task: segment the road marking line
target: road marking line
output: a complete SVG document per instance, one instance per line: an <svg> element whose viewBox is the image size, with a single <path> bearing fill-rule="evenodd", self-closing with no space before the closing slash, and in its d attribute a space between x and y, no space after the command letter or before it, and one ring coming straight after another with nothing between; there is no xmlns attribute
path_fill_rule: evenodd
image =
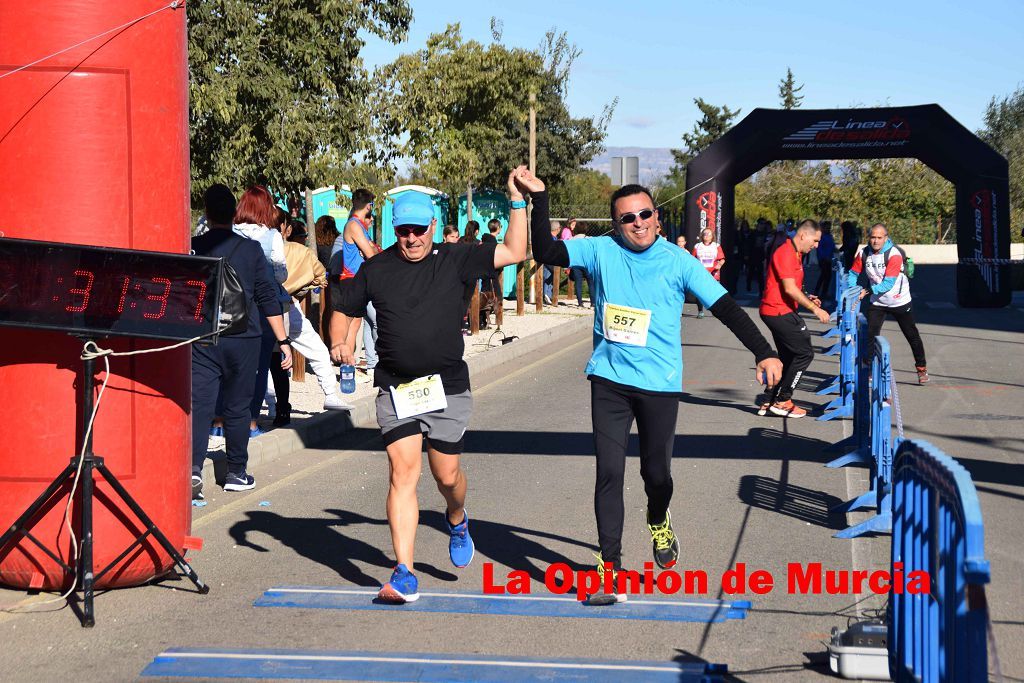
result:
<svg viewBox="0 0 1024 683"><path fill-rule="evenodd" d="M379 438L377 433L352 447L342 450L338 455L326 457L323 461L302 467L278 480L254 490L231 502L206 514L191 523L193 531L205 525L211 520L218 519L226 514L251 505L251 500L255 497L264 498L268 495L284 487L297 479L319 471L333 465L337 465L337 461L340 455L362 453L361 446L370 444L373 440Z"/></svg>
<svg viewBox="0 0 1024 683"><path fill-rule="evenodd" d="M573 351L579 346L592 341L591 339L583 339L542 358L532 362L479 388L472 391L473 397L486 393L496 386L534 369L538 365L556 359Z"/></svg>
<svg viewBox="0 0 1024 683"><path fill-rule="evenodd" d="M175 658L301 661L352 662L458 665L495 666L534 668L540 667L562 669L633 671L679 673L679 668L667 666L651 666L637 665L568 663L546 660L524 661L502 660L446 659L434 659L410 657L382 657L351 655L298 655L251 653L181 652L163 652L157 657Z"/></svg>
<svg viewBox="0 0 1024 683"><path fill-rule="evenodd" d="M469 594L438 592L424 592L420 591L419 596L424 597L454 598L490 600L523 600L569 602L582 602L572 597L521 595L503 595ZM690 602L684 601L656 600L638 600L630 599L624 604L631 605L647 605L685 607L694 607L716 609L723 607L732 608L732 603L723 601ZM377 591L342 589L279 588L269 588L266 593L288 593L354 595L370 597L377 597Z"/></svg>

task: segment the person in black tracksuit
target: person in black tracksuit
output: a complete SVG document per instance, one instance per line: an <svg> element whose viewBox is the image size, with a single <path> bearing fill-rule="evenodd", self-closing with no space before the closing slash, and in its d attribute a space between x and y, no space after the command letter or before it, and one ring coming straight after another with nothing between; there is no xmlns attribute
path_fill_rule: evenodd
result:
<svg viewBox="0 0 1024 683"><path fill-rule="evenodd" d="M196 255L225 258L241 281L248 304L248 326L239 333L220 337L216 345L192 345L192 482L193 500L203 500L202 466L206 455L209 431L219 392L222 399L228 473L224 488L229 491L242 491L254 488L254 478L246 471L250 421L250 403L253 397L261 334L259 315L265 316L284 353L283 368L291 367L290 342L286 336L277 284L272 280L260 243L232 233L232 220L235 210L235 200L227 186L215 184L203 195L209 231L192 239L191 246Z"/></svg>

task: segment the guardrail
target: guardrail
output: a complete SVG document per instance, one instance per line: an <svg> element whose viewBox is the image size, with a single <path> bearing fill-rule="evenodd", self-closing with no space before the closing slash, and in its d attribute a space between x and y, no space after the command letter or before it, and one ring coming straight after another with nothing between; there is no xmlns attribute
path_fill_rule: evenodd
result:
<svg viewBox="0 0 1024 683"><path fill-rule="evenodd" d="M818 421L826 421L841 417L851 417L854 412L854 392L856 380L858 327L857 323L859 315L861 287L854 286L846 288L839 299L836 312L840 339L833 348L840 355L840 371L838 377L817 390L818 395L838 391L839 396L826 405L824 414L818 417Z"/></svg>
<svg viewBox="0 0 1024 683"><path fill-rule="evenodd" d="M867 465L871 471L870 490L832 509L835 513L874 508L875 515L834 535L839 538L855 538L867 533L891 533L890 578L901 590L890 590L887 614L889 671L893 681L923 683L978 683L988 680L988 616L984 585L990 582L990 569L984 554L984 529L976 490L968 472L951 457L920 440L904 440L890 347L885 337L876 337L873 349L866 348L866 320L859 312L859 287L844 288L837 310L840 339L840 374L834 382L841 395L829 406L833 412L818 419L830 419L844 414L849 401L852 405L853 435L831 447L845 453L826 465L835 468L853 464ZM928 577L928 588L916 592L901 589L906 579L921 571ZM893 407L897 416L898 436L893 435ZM862 361L871 354L871 364Z"/></svg>
<svg viewBox="0 0 1024 683"><path fill-rule="evenodd" d="M855 451L829 463L828 467L838 467L853 463L868 464L871 471L871 485L867 492L834 508L834 512L847 512L875 507L876 514L867 520L836 533L835 538L853 538L868 533L890 533L892 528L892 456L894 449L892 434L893 375L889 342L880 336L875 339L873 357L870 368L856 358L854 362L857 367L855 387L855 420L854 431L858 446Z"/></svg>
<svg viewBox="0 0 1024 683"><path fill-rule="evenodd" d="M988 616L984 585L990 582L990 567L984 555L984 530L977 492L968 472L952 458L924 441L906 440L897 447L893 471L893 524L891 570L893 577L899 570L905 577L916 571L925 571L930 578L930 590L920 594L893 591L888 612L890 673L895 682L981 683L988 680L987 629Z"/></svg>
<svg viewBox="0 0 1024 683"><path fill-rule="evenodd" d="M834 284L833 292L837 302L837 307L830 317L833 323L837 323L840 307L838 304L841 300L842 294L846 286L846 273L843 267L841 258L833 257L832 261ZM822 338L838 337L840 333L838 325L821 333Z"/></svg>

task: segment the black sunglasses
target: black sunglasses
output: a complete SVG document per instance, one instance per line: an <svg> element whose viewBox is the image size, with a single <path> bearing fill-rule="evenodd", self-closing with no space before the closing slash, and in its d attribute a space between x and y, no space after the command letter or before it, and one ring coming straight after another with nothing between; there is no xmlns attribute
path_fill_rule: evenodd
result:
<svg viewBox="0 0 1024 683"><path fill-rule="evenodd" d="M625 213L620 215L618 222L622 225L632 224L638 217L641 220L646 220L650 218L654 215L654 211L650 209L644 209L636 213Z"/></svg>
<svg viewBox="0 0 1024 683"><path fill-rule="evenodd" d="M418 237L424 236L429 229L429 226L423 226L409 227L401 226L394 228L396 235L400 238L407 238L411 233Z"/></svg>

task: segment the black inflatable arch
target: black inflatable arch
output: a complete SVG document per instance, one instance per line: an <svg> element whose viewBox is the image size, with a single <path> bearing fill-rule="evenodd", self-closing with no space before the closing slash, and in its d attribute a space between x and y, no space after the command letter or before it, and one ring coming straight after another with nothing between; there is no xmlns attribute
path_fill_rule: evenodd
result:
<svg viewBox="0 0 1024 683"><path fill-rule="evenodd" d="M1009 258L1009 173L1007 161L936 104L905 107L822 110L780 110L756 109L687 165L686 235L690 244L694 244L702 227L712 227L727 254L735 241L734 186L774 160L813 160L911 157L920 160L955 185L955 213L959 259ZM1009 266L960 262L956 270L957 303L965 307L1001 307L1010 303L1012 286ZM725 282L733 284L737 275L736 263L727 261L723 274Z"/></svg>

